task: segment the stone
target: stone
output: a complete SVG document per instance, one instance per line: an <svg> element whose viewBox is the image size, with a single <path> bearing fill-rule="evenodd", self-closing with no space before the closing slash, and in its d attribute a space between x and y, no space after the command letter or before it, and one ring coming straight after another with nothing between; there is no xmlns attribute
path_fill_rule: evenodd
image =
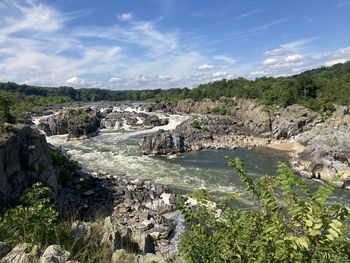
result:
<svg viewBox="0 0 350 263"><path fill-rule="evenodd" d="M153 239L154 240L158 240L160 236L160 233L156 231L155 232L151 232L150 235Z"/></svg>
<svg viewBox="0 0 350 263"><path fill-rule="evenodd" d="M82 194L85 196L91 196L95 194L96 193L92 190L89 190L85 192Z"/></svg>
<svg viewBox="0 0 350 263"><path fill-rule="evenodd" d="M145 220L141 223L145 226L146 229L150 229L153 228L154 224L153 224L152 220Z"/></svg>
<svg viewBox="0 0 350 263"><path fill-rule="evenodd" d="M26 243L22 243L15 246L6 256L1 259L0 258L0 263L28 263L32 262L36 259L36 255L32 253L32 247L31 245Z"/></svg>
<svg viewBox="0 0 350 263"><path fill-rule="evenodd" d="M55 194L59 188L58 172L52 162L49 152L50 148L46 141L45 135L39 133L39 131L28 126L17 124L8 127L8 137L0 142L0 211L7 205L16 203L16 202L28 187L32 186L35 183L40 182L52 188ZM29 151L28 145L34 146Z"/></svg>
<svg viewBox="0 0 350 263"><path fill-rule="evenodd" d="M0 259L7 255L11 250L11 246L10 246L3 242L0 242Z"/></svg>
<svg viewBox="0 0 350 263"><path fill-rule="evenodd" d="M69 260L71 255L69 251L64 250L61 246L57 245L52 245L48 247L47 247L40 259L40 263L64 263L68 260Z"/></svg>
<svg viewBox="0 0 350 263"><path fill-rule="evenodd" d="M76 238L85 241L89 239L91 237L92 233L92 227L91 223L85 222L77 221L73 223L71 227L71 232L74 236Z"/></svg>

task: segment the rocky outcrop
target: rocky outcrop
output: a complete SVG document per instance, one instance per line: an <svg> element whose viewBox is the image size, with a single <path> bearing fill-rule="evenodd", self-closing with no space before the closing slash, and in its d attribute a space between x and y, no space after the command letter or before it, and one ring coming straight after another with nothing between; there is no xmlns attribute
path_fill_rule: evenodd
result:
<svg viewBox="0 0 350 263"><path fill-rule="evenodd" d="M187 113L208 113L205 115L201 114L193 117L179 125L172 131L161 131L143 138L140 143L140 149L143 154L161 155L179 153L207 148L225 148L248 147L260 146L269 143L274 140L286 139L298 134L306 128L314 126L317 122L318 118L318 114L312 112L304 107L296 105L277 110L272 114L266 111L264 107L251 100L242 100L224 98L214 102L206 99L200 102L195 102L191 100L180 101L177 106L178 110ZM212 114L211 112L221 111L223 108L225 115Z"/></svg>
<svg viewBox="0 0 350 263"><path fill-rule="evenodd" d="M168 118L161 118L155 115L132 111L115 110L112 105L106 108L98 107L90 107L62 110L58 113L45 117L40 118L38 125L37 125L40 130L44 131L47 136L55 135L68 134L68 138L72 138L83 139L95 136L98 134L100 128L127 129L149 129L158 126L163 126L169 123Z"/></svg>
<svg viewBox="0 0 350 263"><path fill-rule="evenodd" d="M143 104L139 106L140 109L146 112L158 112L169 113L173 114L176 113L176 107L173 103L169 103L165 102L165 103L164 104L163 102L159 103Z"/></svg>
<svg viewBox="0 0 350 263"><path fill-rule="evenodd" d="M15 246L6 256L1 259L0 258L0 263L28 263L37 261L39 257L38 254L39 250L37 246L32 247L34 246L31 244L23 243Z"/></svg>
<svg viewBox="0 0 350 263"><path fill-rule="evenodd" d="M152 115L140 112L120 111L115 112L111 112L102 119L101 124L101 128L127 129L147 129L152 128L156 126L163 126L169 123L169 120L166 118L160 118L156 115Z"/></svg>
<svg viewBox="0 0 350 263"><path fill-rule="evenodd" d="M42 130L49 136L53 135L68 134L68 138L75 138L82 139L94 136L98 134L100 123L101 116L99 110L93 110L89 107L85 108L71 109L59 112L60 113L45 117L40 119L38 126L38 128Z"/></svg>
<svg viewBox="0 0 350 263"><path fill-rule="evenodd" d="M36 182L41 182L50 187L56 192L58 189L58 179L56 172L49 154L49 148L44 135L40 134L37 130L32 129L28 126L20 125L7 126L7 132L1 134L2 136L0 143L0 210L7 205L16 202L26 189Z"/></svg>
<svg viewBox="0 0 350 263"><path fill-rule="evenodd" d="M339 107L333 115L323 123L317 124L314 128L309 131L299 134L294 140L304 146L300 151L294 154L291 163L293 168L304 177L320 179L324 181L329 181L337 174L343 174L339 183L338 181L338 186L344 186L350 181L350 128L349 124L350 122L349 107Z"/></svg>
<svg viewBox="0 0 350 263"><path fill-rule="evenodd" d="M52 245L48 247L47 247L44 252L42 256L40 258L40 263L63 263L67 262L70 258L71 257L71 253L65 250L60 246L58 245Z"/></svg>
<svg viewBox="0 0 350 263"><path fill-rule="evenodd" d="M105 218L103 230L100 236L104 236L105 241L113 239L114 249L130 249L136 252L146 252L159 251L160 249L169 245L176 226L173 224L171 219L166 219L165 214L175 211L175 194L169 191L166 187L158 185L148 181L134 180L129 180L124 177L116 175L78 172L69 186L60 189L56 203L62 217L71 219L70 211L75 211L76 215L76 219L86 221L92 222L96 220L94 216L98 215L98 219ZM80 222L73 225L74 232L76 236L84 240L91 237L92 231L92 223L86 223Z"/></svg>
<svg viewBox="0 0 350 263"><path fill-rule="evenodd" d="M278 139L286 139L296 135L303 131L306 127L310 128L314 127L317 123L322 122L322 118L317 114L300 105L293 105L282 109L277 110L273 113L273 117L271 119L271 131L273 138Z"/></svg>

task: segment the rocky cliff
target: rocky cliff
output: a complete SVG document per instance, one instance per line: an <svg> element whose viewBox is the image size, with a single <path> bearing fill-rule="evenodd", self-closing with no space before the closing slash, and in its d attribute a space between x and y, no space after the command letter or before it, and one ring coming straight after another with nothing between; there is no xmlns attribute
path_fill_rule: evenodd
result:
<svg viewBox="0 0 350 263"><path fill-rule="evenodd" d="M350 179L350 116L349 107L345 106L341 106L335 111L332 116L323 122L318 124L309 131L300 134L294 139L304 147L293 156L291 163L293 168L302 175L309 178L317 178L325 181L329 181L337 174L342 174L341 179L337 186L344 186Z"/></svg>
<svg viewBox="0 0 350 263"><path fill-rule="evenodd" d="M287 139L302 132L305 128L314 126L319 115L301 106L295 105L284 108L276 109L272 113L267 111L264 107L250 100L221 99L223 100L214 102L205 99L203 102L196 102L188 100L180 101L178 105L178 111L187 113L194 112L191 118L179 125L172 131L160 131L145 137L140 143L140 147L143 154L150 154L161 155L178 153L206 148L228 148L260 146L269 143L274 140ZM220 115L212 112L220 111L220 109L225 109L225 114Z"/></svg>
<svg viewBox="0 0 350 263"><path fill-rule="evenodd" d="M158 116L140 112L130 111L126 111L119 108L116 110L111 106L105 107L102 105L99 107L90 107L66 109L62 110L55 114L40 118L39 122L37 126L40 130L44 131L47 136L55 135L68 134L68 138L84 139L95 136L99 133L99 128L128 129L148 129L157 126L161 126L165 125L169 122L167 118L159 118Z"/></svg>
<svg viewBox="0 0 350 263"><path fill-rule="evenodd" d="M7 131L2 133L1 132L0 145L0 210L5 206L13 203L21 196L25 189L32 185L35 182L41 182L49 186L56 192L58 188L58 180L54 166L48 152L49 148L44 135L40 134L37 130L32 129L28 126L20 125L7 126Z"/></svg>

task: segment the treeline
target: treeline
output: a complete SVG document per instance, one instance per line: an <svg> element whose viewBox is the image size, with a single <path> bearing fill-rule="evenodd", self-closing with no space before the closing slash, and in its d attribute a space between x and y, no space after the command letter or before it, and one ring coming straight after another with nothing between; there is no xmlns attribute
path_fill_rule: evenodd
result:
<svg viewBox="0 0 350 263"><path fill-rule="evenodd" d="M21 85L11 82L6 83L0 83L0 90L12 92L17 92L23 95L29 96L56 97L67 97L73 101L95 102L104 100L113 101L121 101L128 100L135 101L146 100L155 97L160 91L160 89L152 90L123 90L117 91L113 90L92 88L90 89L74 89L74 88L65 86L52 88L54 87L31 86L25 84Z"/></svg>
<svg viewBox="0 0 350 263"><path fill-rule="evenodd" d="M74 101L93 102L105 100L110 101L141 101L150 100L156 102L170 101L175 103L180 100L185 99L201 100L207 98L213 100L217 100L223 97L233 97L250 99L254 99L265 105L275 105L286 106L294 104L300 104L317 111L332 111L334 103L344 105L350 105L350 62L329 67L323 67L305 72L297 75L285 77L264 77L251 80L240 78L227 80L225 79L200 85L194 89L184 88L144 90L117 90L119 91L104 89L76 89L64 86L55 88L24 85L20 85L12 82L4 83L0 83L0 122L5 119L10 120L9 111L14 117L19 116L21 112L35 109L43 105L50 105Z"/></svg>
<svg viewBox="0 0 350 263"><path fill-rule="evenodd" d="M14 123L20 120L24 112L32 112L39 111L43 105L44 106L62 104L72 102L71 98L64 96L47 96L49 97L34 95L26 95L16 92L4 91L0 90L0 131L1 129L1 125L6 122L10 123Z"/></svg>
<svg viewBox="0 0 350 263"><path fill-rule="evenodd" d="M201 100L207 98L217 100L221 97L233 97L251 99L255 99L266 105L277 105L286 106L294 104L300 104L317 111L327 110L334 103L344 105L350 105L350 61L343 64L338 64L331 67L323 67L305 72L297 75L285 77L264 77L251 80L240 78L229 80L224 79L222 80L199 85L197 88L189 89L188 88L180 89L161 90L161 92L154 97L156 101L170 100L176 102L176 101L189 98L195 100Z"/></svg>

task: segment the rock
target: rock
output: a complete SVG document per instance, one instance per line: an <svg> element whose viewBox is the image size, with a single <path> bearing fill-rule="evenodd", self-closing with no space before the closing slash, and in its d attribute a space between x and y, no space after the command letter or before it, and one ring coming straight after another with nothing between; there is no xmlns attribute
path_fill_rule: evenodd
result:
<svg viewBox="0 0 350 263"><path fill-rule="evenodd" d="M0 263L29 263L34 262L37 257L33 252L32 254L32 250L34 250L30 244L22 243L24 244L19 244L14 247L6 256L1 259L0 258Z"/></svg>
<svg viewBox="0 0 350 263"><path fill-rule="evenodd" d="M162 126L168 124L169 120L166 118L162 118L162 119L155 115L152 115L140 112L120 111L116 112L109 113L104 119L101 120L101 128L126 129L143 129L152 128L156 126Z"/></svg>
<svg viewBox="0 0 350 263"><path fill-rule="evenodd" d="M61 246L57 245L52 245L48 247L47 247L40 259L40 262L43 263L65 263L66 261L70 259L70 252L67 251L62 248Z"/></svg>
<svg viewBox="0 0 350 263"><path fill-rule="evenodd" d="M11 247L5 243L4 242L0 242L0 259L7 255L11 250Z"/></svg>
<svg viewBox="0 0 350 263"><path fill-rule="evenodd" d="M88 107L88 108L69 109L50 116L49 117L41 118L39 121L38 128L44 131L48 136L55 135L64 134L68 134L68 138L76 138L80 139L92 137L97 135L99 130L101 116L99 110L95 111Z"/></svg>
<svg viewBox="0 0 350 263"><path fill-rule="evenodd" d="M160 233L156 231L151 233L150 232L150 236L154 239L152 240L158 240L160 236Z"/></svg>
<svg viewBox="0 0 350 263"><path fill-rule="evenodd" d="M89 197L87 196L91 196L95 194L96 193L92 190L89 190L85 192L84 191L83 195Z"/></svg>
<svg viewBox="0 0 350 263"><path fill-rule="evenodd" d="M305 126L312 123L318 116L317 114L313 112L302 106L297 105L293 105L281 110L277 113L276 113L272 120L271 129L274 139L285 139L298 134L302 131Z"/></svg>
<svg viewBox="0 0 350 263"><path fill-rule="evenodd" d="M185 220L178 209L176 211L168 213L164 215L167 219L172 221L175 226L174 233L169 245L162 248L160 252L166 254L170 254L177 253L179 252L178 247L178 243L180 242L180 238L182 234L186 232L186 227Z"/></svg>
<svg viewBox="0 0 350 263"><path fill-rule="evenodd" d="M40 182L52 188L55 193L59 190L58 177L58 172L52 162L49 152L49 148L44 135L40 134L37 130L29 128L29 126L19 125L13 125L8 127L8 133L3 133L8 135L7 139L0 140L0 210L7 205L15 203L28 187L37 182Z"/></svg>
<svg viewBox="0 0 350 263"><path fill-rule="evenodd" d="M342 107L330 117L324 122L317 125L309 131L302 133L295 137L295 141L303 145L303 148L292 157L292 168L298 172L299 174L308 178L312 177L325 181L329 181L337 174L343 174L339 182L337 183L338 187L345 187L350 180L350 128L348 124L350 120L350 115L347 114L347 109Z"/></svg>
<svg viewBox="0 0 350 263"><path fill-rule="evenodd" d="M172 195L173 194L167 193L162 193L160 196L165 205L171 205L170 199Z"/></svg>
<svg viewBox="0 0 350 263"><path fill-rule="evenodd" d="M153 228L154 225L152 221L150 220L145 220L142 222L146 229L150 229Z"/></svg>
<svg viewBox="0 0 350 263"><path fill-rule="evenodd" d="M91 223L77 221L73 223L71 227L71 232L75 238L85 241L89 239L92 235L92 227Z"/></svg>
<svg viewBox="0 0 350 263"><path fill-rule="evenodd" d="M111 217L106 217L104 221L102 243L108 245L112 250L128 248L130 250L136 252L150 253L154 253L155 249L154 243L150 235L141 231L131 231L130 228L127 228L117 225Z"/></svg>
<svg viewBox="0 0 350 263"><path fill-rule="evenodd" d="M170 103L155 103L153 104L148 104L140 105L141 110L143 110L147 112L157 112L172 113L172 114L176 113L176 109L174 104Z"/></svg>

